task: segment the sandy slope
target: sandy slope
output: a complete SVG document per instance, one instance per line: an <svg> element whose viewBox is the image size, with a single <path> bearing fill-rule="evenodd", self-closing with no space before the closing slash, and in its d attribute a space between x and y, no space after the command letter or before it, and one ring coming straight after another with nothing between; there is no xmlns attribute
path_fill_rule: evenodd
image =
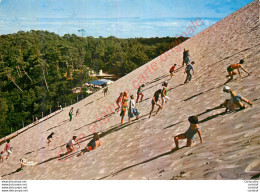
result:
<svg viewBox="0 0 260 192"><path fill-rule="evenodd" d="M11 140L11 144L14 148L14 153L11 158L0 165L2 179L248 179L259 170L260 142L260 127L259 64L259 2L255 1L193 37L180 45L181 51L176 48L171 50L122 78L109 87L109 94L104 98L101 91L85 99L74 105L75 108L79 107L81 112L79 116L68 122L68 107L62 112L17 136ZM144 102L138 104L138 108L141 113L140 120L134 121L129 124L119 125L120 120L119 113L114 113L102 120L95 122L102 115L110 113L109 105L112 109L119 91L127 89L135 94L136 90L132 84L137 82L146 81ZM183 48L189 49L192 60L196 61L195 74L191 82L186 85L181 85L185 79L182 67L169 82L168 93L171 99L157 116L148 119L153 93L161 87L162 82L169 79L168 73L170 66L174 63L181 64ZM229 64L238 62L242 58L246 59L244 66L248 71L253 72L249 77L242 73L243 78L235 77L235 80L227 84L234 90L254 103L253 107L233 113L227 114L222 113L225 109L209 110L217 106L230 96L222 92L222 86L226 79L226 69ZM67 159L60 161L57 157L60 151L65 151L65 143L74 135L81 137L86 136L81 143L82 147L86 145L91 137L90 131L94 131L94 125L96 131L102 131L101 138L103 146L80 157L73 155ZM173 136L186 131L189 125L186 119L191 115L199 115L200 126L204 143L200 145L198 136L196 134L194 146L190 148L183 148L174 152L170 151L173 146ZM22 172L15 172L20 165L19 161L22 157L38 162L38 166L28 167ZM54 140L48 148L46 138L53 130L55 134ZM142 73L146 79L139 79ZM180 142L180 146L184 146L186 142Z"/></svg>

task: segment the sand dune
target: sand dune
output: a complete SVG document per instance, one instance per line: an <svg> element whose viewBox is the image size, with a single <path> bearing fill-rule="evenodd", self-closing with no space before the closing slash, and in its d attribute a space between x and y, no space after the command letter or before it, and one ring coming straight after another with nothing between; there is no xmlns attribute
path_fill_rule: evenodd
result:
<svg viewBox="0 0 260 192"><path fill-rule="evenodd" d="M110 180L121 179L190 179L249 179L259 171L260 143L260 101L259 90L260 86L259 63L260 58L259 49L259 1L255 1L227 17L181 44L181 52L176 48L172 49L139 68L109 86L109 93L105 98L100 91L73 105L82 112L70 122L68 115L70 107L65 107L63 111L20 134L11 140L11 144L14 149L11 157L0 164L1 179L36 179L106 179ZM238 75L228 85L235 91L253 102L253 106L241 111L225 114L223 109L212 110L230 96L222 92L223 84L227 79L226 69L230 64L237 63L241 58L245 59L244 68L253 73L249 76L242 71L242 79ZM141 114L139 120L126 123L120 126L120 117L118 112L111 114L110 109L114 109L118 93L127 89L131 93L136 94L135 86L139 83L145 83L144 94L144 101L136 105ZM189 125L187 118L192 115L199 115L200 127L204 141L201 145L196 134L192 148L186 147L172 153L170 148L174 147L173 136L186 131ZM93 131L101 132L102 147L76 158L76 153L66 157L58 158L58 154L65 151L65 144L75 135L82 137L81 148L86 146L91 137ZM162 81L169 81L168 95L171 99L159 114L148 119L148 114L151 107L151 99L155 91L161 87ZM183 85L185 79L184 68L180 68L173 78L169 80L169 70L173 63L177 63L179 68L182 62L182 52L184 48L190 50L191 59L195 61L195 75L190 83ZM27 167L22 171L16 172L20 165L19 158L23 158L39 163L35 166ZM48 148L46 138L52 131L56 133L53 141ZM180 147L185 146L185 141L180 141ZM106 116L103 120L99 119Z"/></svg>

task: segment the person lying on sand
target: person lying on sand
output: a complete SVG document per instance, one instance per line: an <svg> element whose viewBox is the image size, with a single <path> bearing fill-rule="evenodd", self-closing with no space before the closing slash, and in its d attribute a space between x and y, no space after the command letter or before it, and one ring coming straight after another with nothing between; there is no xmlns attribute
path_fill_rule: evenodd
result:
<svg viewBox="0 0 260 192"><path fill-rule="evenodd" d="M179 149L179 144L178 140L181 139L187 139L187 143L186 145L187 147L191 147L192 143L192 141L194 137L194 136L197 132L200 138L201 143L203 142L202 135L201 137L201 132L198 126L198 117L196 116L190 116L188 119L189 123L190 121L190 126L188 130L184 133L178 135L174 137L174 139L176 147L171 150L175 150Z"/></svg>
<svg viewBox="0 0 260 192"><path fill-rule="evenodd" d="M226 100L223 105L226 107L226 113L229 110L234 110L235 105L237 105L240 109L244 109L248 107L241 102L243 101L250 105L251 107L253 104L253 103L247 99L241 96L236 94L233 90L229 89L231 88L227 86L224 86L223 91L223 92L228 93L230 93L231 97L231 99L230 100Z"/></svg>
<svg viewBox="0 0 260 192"><path fill-rule="evenodd" d="M98 133L94 133L93 136L93 138L87 145L82 151L81 149L81 153L77 156L80 156L87 152L91 152L90 151L95 149L100 146L101 146L101 141L100 141Z"/></svg>

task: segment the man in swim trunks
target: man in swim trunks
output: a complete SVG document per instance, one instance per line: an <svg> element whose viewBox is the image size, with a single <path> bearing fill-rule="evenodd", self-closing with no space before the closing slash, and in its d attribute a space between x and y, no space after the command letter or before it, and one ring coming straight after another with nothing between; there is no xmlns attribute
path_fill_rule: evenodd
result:
<svg viewBox="0 0 260 192"><path fill-rule="evenodd" d="M152 108L150 112L149 118L150 118L154 109L154 106L157 105L159 107L156 113L157 115L158 113L162 108L162 106L158 103L160 95L162 99L162 90L160 89L158 90L155 92L151 102L152 104Z"/></svg>
<svg viewBox="0 0 260 192"><path fill-rule="evenodd" d="M171 68L169 72L170 72L170 75L171 79L174 74L172 73L175 73L175 68L177 64L174 64Z"/></svg>
<svg viewBox="0 0 260 192"><path fill-rule="evenodd" d="M139 96L141 96L141 98L140 102L142 102L143 96L144 96L142 92L142 88L146 85L143 84L138 88L137 95L136 103L138 103Z"/></svg>
<svg viewBox="0 0 260 192"><path fill-rule="evenodd" d="M201 143L203 142L202 135L201 137L201 132L198 126L198 117L196 116L191 116L188 118L189 124L190 122L190 126L189 128L186 132L176 136L174 138L175 143L176 147L171 150L174 150L179 149L179 144L178 140L181 139L187 139L187 143L186 145L187 147L191 147L192 143L192 141L194 137L194 136L197 132L200 138Z"/></svg>
<svg viewBox="0 0 260 192"><path fill-rule="evenodd" d="M238 74L233 70L236 70L236 68L238 72L240 77L241 77L240 71L239 68L240 68L249 75L251 74L245 70L242 66L242 65L244 62L244 61L242 58L239 63L240 64L233 64L231 65L227 68L228 76L226 76L231 78L228 80L232 80L233 79L233 75L234 75Z"/></svg>
<svg viewBox="0 0 260 192"><path fill-rule="evenodd" d="M241 102L243 101L250 105L251 107L253 104L253 103L247 99L241 96L236 94L233 90L229 89L231 88L227 86L224 86L223 91L223 92L230 93L231 97L231 99L227 101L227 99L224 104L224 105L226 108L226 113L229 110L233 110L234 108L233 104L237 105L240 109L244 109L247 107Z"/></svg>

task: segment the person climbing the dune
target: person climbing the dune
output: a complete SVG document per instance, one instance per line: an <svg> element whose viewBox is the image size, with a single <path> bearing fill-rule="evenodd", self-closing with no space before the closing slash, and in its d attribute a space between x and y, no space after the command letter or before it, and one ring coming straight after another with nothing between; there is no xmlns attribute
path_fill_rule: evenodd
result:
<svg viewBox="0 0 260 192"><path fill-rule="evenodd" d="M121 91L120 94L116 101L116 103L118 107L118 108L115 109L115 111L118 111L120 108L120 104L122 100L123 94Z"/></svg>
<svg viewBox="0 0 260 192"><path fill-rule="evenodd" d="M136 116L136 120L138 120L140 112L136 109L135 104L134 96L132 94L130 97L129 107L128 112L129 122L132 120L130 119Z"/></svg>
<svg viewBox="0 0 260 192"><path fill-rule="evenodd" d="M108 87L107 86L103 89L104 97L107 95L108 91Z"/></svg>
<svg viewBox="0 0 260 192"><path fill-rule="evenodd" d="M123 96L122 103L120 117L121 115L121 124L123 124L124 118L125 115L128 108L127 101L128 103L128 99L126 91L125 93L124 91Z"/></svg>
<svg viewBox="0 0 260 192"><path fill-rule="evenodd" d="M73 136L73 138L66 144L66 148L68 153L73 152L76 150L75 145L75 144L79 144L78 145L80 149L80 145L77 139L77 136Z"/></svg>
<svg viewBox="0 0 260 192"><path fill-rule="evenodd" d="M201 132L198 126L198 117L196 116L190 116L188 119L188 120L190 124L189 129L184 133L178 135L174 137L174 140L176 147L171 150L175 150L179 149L179 140L182 139L187 139L186 147L191 147L193 138L197 132L200 138L200 142L203 143L203 141L202 137Z"/></svg>
<svg viewBox="0 0 260 192"><path fill-rule="evenodd" d="M79 115L80 113L79 108L77 108L76 112L75 117Z"/></svg>
<svg viewBox="0 0 260 192"><path fill-rule="evenodd" d="M170 77L172 78L174 74L172 73L175 73L175 68L177 64L174 64L170 69L169 74L170 72Z"/></svg>
<svg viewBox="0 0 260 192"><path fill-rule="evenodd" d="M137 91L137 96L136 103L138 103L139 96L141 96L140 102L142 102L143 98L144 94L143 96L142 89L145 85L143 84L140 86L139 87Z"/></svg>
<svg viewBox="0 0 260 192"><path fill-rule="evenodd" d="M162 89L160 89L158 90L155 92L151 102L152 104L152 108L150 112L149 118L150 118L154 109L155 105L157 105L159 107L156 113L157 115L162 108L162 105L158 103L160 95L162 99Z"/></svg>
<svg viewBox="0 0 260 192"><path fill-rule="evenodd" d="M1 151L0 154L0 161L4 162L3 161L3 153L5 152Z"/></svg>
<svg viewBox="0 0 260 192"><path fill-rule="evenodd" d="M81 153L77 156L80 156L87 152L91 152L89 151L94 150L100 146L101 146L101 143L98 133L93 133L93 137L92 139L82 151L81 149Z"/></svg>
<svg viewBox="0 0 260 192"><path fill-rule="evenodd" d="M69 112L70 121L69 119L70 122L72 119L73 112L73 108L72 106Z"/></svg>
<svg viewBox="0 0 260 192"><path fill-rule="evenodd" d="M236 106L240 108L240 109L244 109L248 107L241 102L243 101L251 106L253 105L253 103L244 97L241 96L236 94L232 89L231 91L231 88L227 86L224 86L223 91L223 92L228 93L230 93L231 99L225 101L223 105L226 107L225 113L226 112L229 110L232 111Z"/></svg>
<svg viewBox="0 0 260 192"><path fill-rule="evenodd" d="M6 142L7 142L4 149L4 153L6 150L7 154L6 159L8 159L8 158L12 153L10 143L10 139L7 139Z"/></svg>
<svg viewBox="0 0 260 192"><path fill-rule="evenodd" d="M227 69L228 75L226 76L230 78L229 79L228 82L232 80L233 80L233 76L237 74L237 72L235 70L237 69L238 72L240 77L241 77L240 70L239 71L240 68L249 75L251 74L245 70L242 66L242 65L244 62L244 61L242 58L239 63L235 64L231 64Z"/></svg>
<svg viewBox="0 0 260 192"><path fill-rule="evenodd" d="M184 48L183 55L183 60L182 67L183 67L185 63L186 65L187 66L190 62L190 57L189 50L185 50Z"/></svg>
<svg viewBox="0 0 260 192"><path fill-rule="evenodd" d="M193 65L196 63L193 61L192 60L191 64L187 65L184 73L187 73L186 79L184 83L185 84L189 82L189 80L190 82L192 77L191 72L192 69L194 75Z"/></svg>
<svg viewBox="0 0 260 192"><path fill-rule="evenodd" d="M47 138L48 142L47 143L49 147L49 144L51 141L52 138L53 140L52 136L53 138L54 132L52 132Z"/></svg>
<svg viewBox="0 0 260 192"><path fill-rule="evenodd" d="M162 93L162 107L165 102L166 104L169 99L170 101L170 97L167 96L167 92L168 82L165 82L161 85L163 86Z"/></svg>

